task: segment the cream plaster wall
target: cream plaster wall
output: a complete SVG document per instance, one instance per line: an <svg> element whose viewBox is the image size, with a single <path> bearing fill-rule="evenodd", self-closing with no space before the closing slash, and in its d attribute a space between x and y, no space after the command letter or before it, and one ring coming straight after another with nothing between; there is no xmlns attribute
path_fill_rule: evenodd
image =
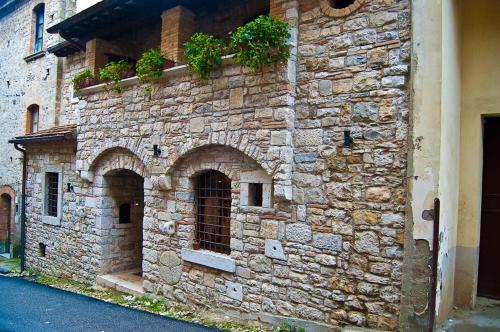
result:
<svg viewBox="0 0 500 332"><path fill-rule="evenodd" d="M461 82L461 43L460 39L461 1L453 0L442 0L442 75L441 98L441 131L439 185L439 197L441 202L440 217L440 243L438 265L437 308L438 321L444 319L453 306L455 261L458 209L460 136Z"/></svg>
<svg viewBox="0 0 500 332"><path fill-rule="evenodd" d="M462 92L461 137L460 201L457 247L457 261L455 283L455 304L468 307L473 306L475 302L477 282L479 234L481 211L482 161L482 116L487 115L500 115L500 22L497 17L500 10L500 1L494 0L463 1L463 10L462 39L463 47L462 76L463 80Z"/></svg>

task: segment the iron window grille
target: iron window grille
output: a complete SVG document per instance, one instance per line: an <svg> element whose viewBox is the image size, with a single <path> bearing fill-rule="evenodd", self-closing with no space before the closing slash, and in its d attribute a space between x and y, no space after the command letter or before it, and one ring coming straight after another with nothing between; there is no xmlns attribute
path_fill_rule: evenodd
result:
<svg viewBox="0 0 500 332"><path fill-rule="evenodd" d="M47 216L58 217L58 198L59 178L59 174L50 172L46 173L47 191L46 197L47 207Z"/></svg>
<svg viewBox="0 0 500 332"><path fill-rule="evenodd" d="M196 227L196 239L200 244L200 248L226 254L230 254L230 224L231 202L231 180L221 172L210 170L200 175L197 180L195 189L196 211L197 220Z"/></svg>
<svg viewBox="0 0 500 332"><path fill-rule="evenodd" d="M44 9L45 9L43 5L40 5L35 11L35 34L34 49L34 53L36 53L42 51L43 41L44 19Z"/></svg>

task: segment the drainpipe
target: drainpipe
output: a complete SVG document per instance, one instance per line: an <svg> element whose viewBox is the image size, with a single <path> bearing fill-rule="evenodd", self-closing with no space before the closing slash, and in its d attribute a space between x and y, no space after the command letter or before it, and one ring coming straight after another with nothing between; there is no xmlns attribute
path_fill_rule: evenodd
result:
<svg viewBox="0 0 500 332"><path fill-rule="evenodd" d="M429 316L428 331L433 332L435 327L435 317L436 301L438 281L438 268L439 246L440 213L440 199L436 198L434 201L434 209L433 242L432 264L431 273L431 280L429 302Z"/></svg>
<svg viewBox="0 0 500 332"><path fill-rule="evenodd" d="M22 273L25 269L25 249L26 237L25 233L26 229L26 209L25 205L26 203L26 189L27 167L27 157L26 150L20 147L18 143L14 143L14 148L19 151L23 154L23 160L22 181L21 204L21 241L20 250L21 270Z"/></svg>

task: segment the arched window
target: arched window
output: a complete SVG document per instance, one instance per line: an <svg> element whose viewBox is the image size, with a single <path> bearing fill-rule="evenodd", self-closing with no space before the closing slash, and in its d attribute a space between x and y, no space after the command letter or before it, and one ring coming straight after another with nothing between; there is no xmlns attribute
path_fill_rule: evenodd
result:
<svg viewBox="0 0 500 332"><path fill-rule="evenodd" d="M35 104L28 107L27 118L27 124L26 129L27 133L34 133L38 131L39 127L39 106Z"/></svg>
<svg viewBox="0 0 500 332"><path fill-rule="evenodd" d="M44 23L44 14L45 8L44 4L39 4L34 10L34 19L35 17L34 26L34 50L33 48L34 53L41 52L43 47L43 43Z"/></svg>
<svg viewBox="0 0 500 332"><path fill-rule="evenodd" d="M197 217L196 230L196 239L200 244L200 248L217 252L228 254L230 253L230 224L231 202L231 180L222 173L214 170L203 172L196 180L196 213Z"/></svg>

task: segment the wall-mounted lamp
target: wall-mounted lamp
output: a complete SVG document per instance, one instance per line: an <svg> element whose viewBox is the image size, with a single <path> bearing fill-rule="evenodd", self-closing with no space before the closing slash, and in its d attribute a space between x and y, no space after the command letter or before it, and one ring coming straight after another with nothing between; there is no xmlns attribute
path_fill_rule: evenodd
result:
<svg viewBox="0 0 500 332"><path fill-rule="evenodd" d="M349 148L351 148L353 143L353 138L351 136L351 132L350 130L346 130L345 132L344 130L344 147Z"/></svg>
<svg viewBox="0 0 500 332"><path fill-rule="evenodd" d="M67 183L67 192L74 192L74 188L72 184L71 183Z"/></svg>
<svg viewBox="0 0 500 332"><path fill-rule="evenodd" d="M153 147L153 152L155 157L159 157L161 153L161 150L158 145L154 144Z"/></svg>

